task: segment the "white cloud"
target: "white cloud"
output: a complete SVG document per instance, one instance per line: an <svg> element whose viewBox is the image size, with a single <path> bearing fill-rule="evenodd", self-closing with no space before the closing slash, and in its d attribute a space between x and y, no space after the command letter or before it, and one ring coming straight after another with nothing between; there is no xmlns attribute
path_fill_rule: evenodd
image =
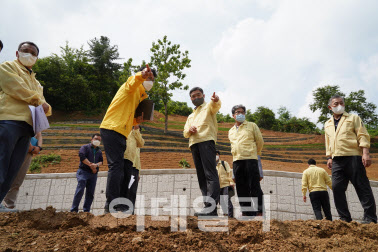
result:
<svg viewBox="0 0 378 252"><path fill-rule="evenodd" d="M233 105L243 103L253 111L258 106L266 106L275 110L285 105L293 115L314 115L309 112L308 105L312 90L316 87L327 84L339 85L345 93L364 88L369 101L378 101L378 55L377 43L378 39L378 17L376 13L378 2L371 0L356 1L346 0L327 1L257 0L242 0L236 1L218 0L202 1L198 0L188 1L160 0L124 1L120 0L108 1L95 0L91 1L77 0L60 1L40 0L33 1L15 0L2 5L0 12L0 22L2 26L0 38L6 46L0 55L0 61L13 59L18 43L27 40L35 41L41 49L41 57L59 52L66 40L74 47L87 46L87 41L100 35L108 36L113 44L118 45L121 58L133 58L135 63L149 59L149 49L154 41L168 34L168 39L181 45L182 50L188 50L192 61L190 69L186 70L187 76L185 84L204 87L208 99L214 90L219 94L223 103L221 113L228 113ZM175 91L173 99L190 102L187 91Z"/></svg>
<svg viewBox="0 0 378 252"><path fill-rule="evenodd" d="M275 110L282 105L287 107L295 115L310 117L315 123L316 117L308 108L312 90L316 87L327 84L339 85L344 92L348 92L368 88L364 81L375 78L374 71L377 65L376 58L371 58L366 64L359 64L360 60L373 53L377 53L378 49L369 41L377 41L378 33L373 27L378 24L377 19L373 23L369 15L377 4L371 1L364 2L342 1L279 1L270 19L262 19L246 18L224 32L222 38L214 48L213 53L218 72L225 84L226 89L224 93L238 92L241 97L249 97L245 105L253 109L259 106L267 106ZM378 98L377 89L371 88L370 97ZM225 96L226 100L236 98ZM369 48L361 46L369 44ZM365 75L360 77L360 71Z"/></svg>

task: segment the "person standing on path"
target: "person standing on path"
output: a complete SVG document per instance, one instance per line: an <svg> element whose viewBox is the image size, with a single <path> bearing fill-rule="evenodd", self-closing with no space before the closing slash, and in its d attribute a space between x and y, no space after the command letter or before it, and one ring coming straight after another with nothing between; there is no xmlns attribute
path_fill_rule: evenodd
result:
<svg viewBox="0 0 378 252"><path fill-rule="evenodd" d="M332 221L332 217L329 197L327 187L332 188L332 183L331 179L327 173L324 169L316 166L316 161L313 159L309 159L308 162L309 167L303 172L302 179L302 188L303 200L305 203L307 199L306 194L307 190L309 190L309 195L312 207L314 211L315 216L317 220L323 220L322 212L322 208L325 215L326 219Z"/></svg>

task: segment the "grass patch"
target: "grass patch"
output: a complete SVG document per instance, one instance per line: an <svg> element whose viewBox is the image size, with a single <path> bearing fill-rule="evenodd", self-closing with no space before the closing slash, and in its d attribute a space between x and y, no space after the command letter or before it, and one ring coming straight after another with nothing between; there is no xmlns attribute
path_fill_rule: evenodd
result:
<svg viewBox="0 0 378 252"><path fill-rule="evenodd" d="M32 159L31 166L30 164L29 171L32 173L40 173L42 167L47 167L47 166L60 163L61 159L61 156L53 153L52 153L48 155L40 155Z"/></svg>

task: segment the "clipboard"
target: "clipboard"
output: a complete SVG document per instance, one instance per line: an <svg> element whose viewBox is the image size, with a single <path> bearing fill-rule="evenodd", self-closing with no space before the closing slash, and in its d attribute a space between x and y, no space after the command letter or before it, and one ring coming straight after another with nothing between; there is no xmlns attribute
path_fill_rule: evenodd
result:
<svg viewBox="0 0 378 252"><path fill-rule="evenodd" d="M40 132L50 127L48 120L41 105L37 107L36 107L29 105L29 106L31 113L33 123L33 127L34 133L35 135Z"/></svg>
<svg viewBox="0 0 378 252"><path fill-rule="evenodd" d="M143 120L147 120L152 121L153 119L154 106L154 102L152 100L148 100L146 99L139 103L139 104L135 112L134 118L136 118L142 115L143 112Z"/></svg>

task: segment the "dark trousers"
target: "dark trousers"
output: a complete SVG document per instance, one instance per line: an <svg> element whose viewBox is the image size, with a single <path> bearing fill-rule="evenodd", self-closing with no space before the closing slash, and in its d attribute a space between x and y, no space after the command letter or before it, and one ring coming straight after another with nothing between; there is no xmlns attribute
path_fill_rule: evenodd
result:
<svg viewBox="0 0 378 252"><path fill-rule="evenodd" d="M123 180L124 176L124 153L126 149L126 137L119 133L112 130L102 129L101 127L100 132L105 152L107 159L108 167L108 171L106 193L106 198L105 209L109 209L109 205L112 200L120 197L121 188L121 184Z"/></svg>
<svg viewBox="0 0 378 252"><path fill-rule="evenodd" d="M25 127L19 126L15 124L5 124L0 121L0 203L4 199L18 173L19 170L27 154L31 137L30 128L28 128L29 124ZM26 122L23 123L27 124Z"/></svg>
<svg viewBox="0 0 378 252"><path fill-rule="evenodd" d="M85 198L83 208L84 212L89 212L94 198L94 194L97 180L97 174L98 173L94 174L91 172L82 169L78 169L76 177L77 177L78 184L75 193L72 206L71 208L71 212L78 212L78 208L83 195L85 189Z"/></svg>
<svg viewBox="0 0 378 252"><path fill-rule="evenodd" d="M201 192L204 197L209 196L216 202L219 196L220 192L220 187L218 173L216 167L216 155L215 142L211 140L195 144L190 147L192 154L193 159L196 169L199 185ZM205 207L209 207L209 203L203 202L205 203Z"/></svg>
<svg viewBox="0 0 378 252"><path fill-rule="evenodd" d="M134 215L136 197L137 193L138 186L139 170L134 167L133 168L133 164L130 160L124 159L124 179L121 185L121 197L129 199L132 202L133 206L133 213ZM132 177L133 175L135 179L130 188L129 187L130 181Z"/></svg>
<svg viewBox="0 0 378 252"><path fill-rule="evenodd" d="M332 164L332 183L335 205L341 219L350 222L352 219L349 211L345 192L347 189L349 181L353 184L361 204L364 210L364 217L377 223L376 206L372 190L369 181L367 177L365 168L363 165L361 156L343 156L339 157L334 157Z"/></svg>
<svg viewBox="0 0 378 252"><path fill-rule="evenodd" d="M227 214L228 216L233 218L234 217L233 212L233 205L231 201L231 197L229 197L229 186L228 186L220 189L220 196L217 201L217 205L218 204L220 203L223 213ZM227 199L226 201L222 201L222 199L225 195Z"/></svg>
<svg viewBox="0 0 378 252"><path fill-rule="evenodd" d="M309 194L310 199L315 216L317 220L323 220L322 211L321 212L322 208L326 218L326 219L332 221L332 217L330 203L329 196L327 191L314 191Z"/></svg>
<svg viewBox="0 0 378 252"><path fill-rule="evenodd" d="M238 160L233 162L233 171L235 178L237 193L238 197L240 200L240 207L249 207L253 206L252 202L252 198L258 198L257 211L250 211L242 210L243 216L256 216L257 213L262 213L263 209L263 193L260 184L260 176L257 159L250 159L246 160ZM241 198L251 198L251 202L242 202Z"/></svg>

